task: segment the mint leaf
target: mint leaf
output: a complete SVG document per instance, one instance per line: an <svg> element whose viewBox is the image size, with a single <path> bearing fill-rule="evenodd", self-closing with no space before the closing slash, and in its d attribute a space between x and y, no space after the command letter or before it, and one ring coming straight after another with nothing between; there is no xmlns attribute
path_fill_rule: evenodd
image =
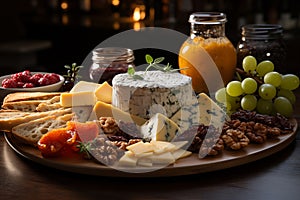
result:
<svg viewBox="0 0 300 200"><path fill-rule="evenodd" d="M145 59L146 57L146 61L149 65L150 64L153 62L153 58L148 54L146 54Z"/></svg>
<svg viewBox="0 0 300 200"><path fill-rule="evenodd" d="M160 63L166 58L162 57L158 57L160 58L156 58L154 61L154 63Z"/></svg>
<svg viewBox="0 0 300 200"><path fill-rule="evenodd" d="M135 69L132 67L128 67L127 73L131 76L133 76L135 73Z"/></svg>

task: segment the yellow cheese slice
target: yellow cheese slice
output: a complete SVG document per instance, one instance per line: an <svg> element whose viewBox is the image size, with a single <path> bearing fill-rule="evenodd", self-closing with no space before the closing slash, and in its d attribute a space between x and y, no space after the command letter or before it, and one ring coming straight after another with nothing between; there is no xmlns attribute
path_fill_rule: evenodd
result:
<svg viewBox="0 0 300 200"><path fill-rule="evenodd" d="M111 103L112 101L112 87L105 81L104 83L95 90L95 94L97 98L98 101L101 101L107 103Z"/></svg>
<svg viewBox="0 0 300 200"><path fill-rule="evenodd" d="M86 91L84 92L64 93L61 94L60 98L60 102L61 106L65 107L82 106L95 105L95 104L97 100L94 94L95 93L90 91Z"/></svg>
<svg viewBox="0 0 300 200"><path fill-rule="evenodd" d="M101 117L113 117L116 121L120 121L136 123L137 125L141 125L145 123L146 121L146 120L137 116L131 115L130 114L119 109L115 107L110 104L101 101L97 101L93 109L93 111L91 115L89 120L96 120L100 118Z"/></svg>

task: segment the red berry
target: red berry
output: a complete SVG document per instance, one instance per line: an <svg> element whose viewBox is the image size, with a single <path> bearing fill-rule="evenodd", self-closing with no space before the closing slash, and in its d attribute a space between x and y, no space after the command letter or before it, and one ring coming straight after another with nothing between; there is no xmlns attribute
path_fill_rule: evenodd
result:
<svg viewBox="0 0 300 200"><path fill-rule="evenodd" d="M25 83L23 86L23 88L33 88L34 86L34 84L32 83Z"/></svg>
<svg viewBox="0 0 300 200"><path fill-rule="evenodd" d="M18 73L16 73L11 76L12 79L17 82L22 82L23 81L22 78L22 73L20 72Z"/></svg>
<svg viewBox="0 0 300 200"><path fill-rule="evenodd" d="M29 82L34 84L35 85L39 85L39 79L43 77L43 75L38 73L39 74L35 74L30 77Z"/></svg>
<svg viewBox="0 0 300 200"><path fill-rule="evenodd" d="M25 83L23 82L17 82L17 86L18 88L22 88L23 87Z"/></svg>
<svg viewBox="0 0 300 200"><path fill-rule="evenodd" d="M44 74L44 76L43 77L49 80L49 83L52 84L56 83L60 80L58 75L54 74L55 73L52 73L48 74Z"/></svg>
<svg viewBox="0 0 300 200"><path fill-rule="evenodd" d="M13 79L9 78L8 79L4 79L2 82L2 87L7 88L16 88L17 86L17 81L16 83Z"/></svg>
<svg viewBox="0 0 300 200"><path fill-rule="evenodd" d="M43 77L39 79L38 82L40 86L45 86L51 84L49 80L50 79L48 79L44 77Z"/></svg>

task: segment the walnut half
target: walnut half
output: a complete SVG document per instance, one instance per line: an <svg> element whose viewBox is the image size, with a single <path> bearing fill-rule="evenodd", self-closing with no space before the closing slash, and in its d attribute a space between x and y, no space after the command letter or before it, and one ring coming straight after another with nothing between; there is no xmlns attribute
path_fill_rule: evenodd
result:
<svg viewBox="0 0 300 200"><path fill-rule="evenodd" d="M233 129L228 129L222 136L222 138L226 146L227 147L233 150L238 150L243 148L247 146L248 146L249 142L250 142L248 138L242 131Z"/></svg>

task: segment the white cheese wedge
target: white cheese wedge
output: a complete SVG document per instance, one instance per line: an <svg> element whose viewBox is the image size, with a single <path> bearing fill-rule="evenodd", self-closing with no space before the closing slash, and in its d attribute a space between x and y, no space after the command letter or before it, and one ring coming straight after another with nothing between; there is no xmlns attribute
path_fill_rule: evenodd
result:
<svg viewBox="0 0 300 200"><path fill-rule="evenodd" d="M142 134L144 138L151 138L152 140L161 141L171 141L180 131L180 130L176 123L171 120L162 114L158 113L157 112L156 114L144 124L142 125L140 129Z"/></svg>
<svg viewBox="0 0 300 200"><path fill-rule="evenodd" d="M92 92L96 92L94 91L102 85L97 83L84 81L78 81L80 82L76 83L70 91L70 93L81 92L85 92L89 91Z"/></svg>
<svg viewBox="0 0 300 200"><path fill-rule="evenodd" d="M95 105L97 100L95 95L94 92L89 91L85 91L85 92L64 93L61 94L60 98L60 102L61 106L66 107L78 106L82 106Z"/></svg>
<svg viewBox="0 0 300 200"><path fill-rule="evenodd" d="M149 143L152 144L154 147L154 153L160 153L173 151L176 147L175 145L169 142L161 141L157 141L153 140Z"/></svg>

